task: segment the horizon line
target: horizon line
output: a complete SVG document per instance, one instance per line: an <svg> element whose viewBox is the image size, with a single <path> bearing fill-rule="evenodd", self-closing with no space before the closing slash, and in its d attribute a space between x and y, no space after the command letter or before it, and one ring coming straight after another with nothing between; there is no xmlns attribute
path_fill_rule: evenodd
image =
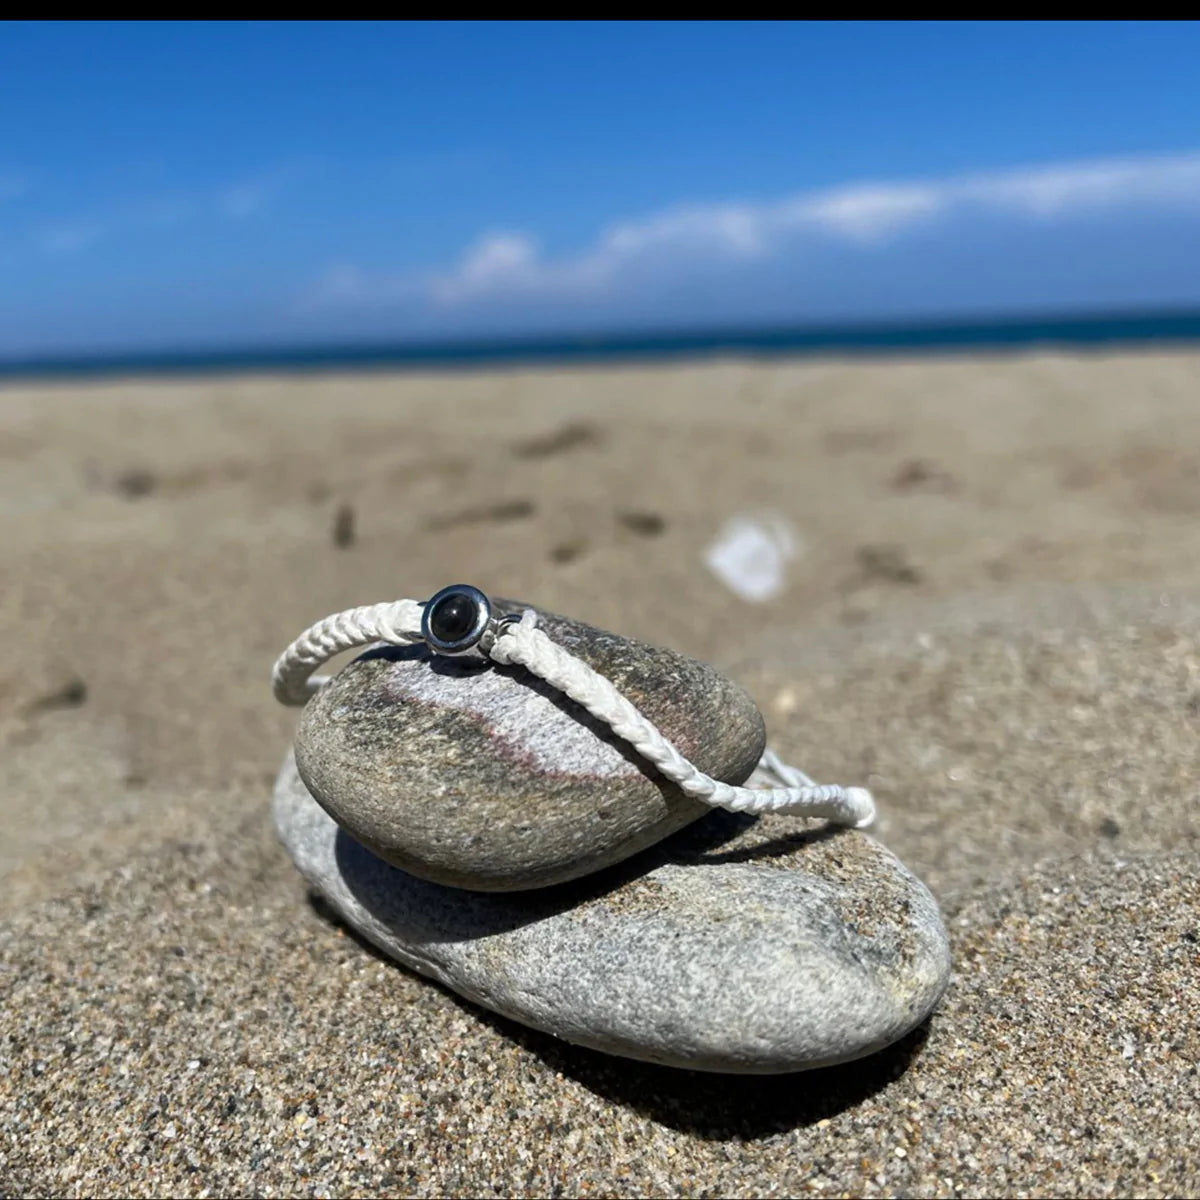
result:
<svg viewBox="0 0 1200 1200"><path fill-rule="evenodd" d="M868 319L852 321L732 325L478 337L236 345L0 357L0 381L95 378L156 375L179 376L268 372L307 373L323 370L468 370L500 365L536 365L669 361L734 356L761 358L816 357L825 354L859 357L1004 351L1018 352L1040 346L1072 347L1200 343L1200 304L1136 309L1008 311L988 316L930 316L904 320Z"/></svg>

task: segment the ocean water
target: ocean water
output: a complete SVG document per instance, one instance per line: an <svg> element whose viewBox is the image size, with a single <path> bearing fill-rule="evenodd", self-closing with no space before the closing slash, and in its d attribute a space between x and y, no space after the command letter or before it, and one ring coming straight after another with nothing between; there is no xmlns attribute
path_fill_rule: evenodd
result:
<svg viewBox="0 0 1200 1200"><path fill-rule="evenodd" d="M647 361L728 356L748 357L849 356L1017 351L1048 347L1085 349L1200 343L1200 309L1161 312L1013 317L988 320L704 330L682 332L570 335L526 339L345 344L11 359L0 358L0 379L83 377L106 375L228 373L248 371L288 371L481 368L491 365Z"/></svg>

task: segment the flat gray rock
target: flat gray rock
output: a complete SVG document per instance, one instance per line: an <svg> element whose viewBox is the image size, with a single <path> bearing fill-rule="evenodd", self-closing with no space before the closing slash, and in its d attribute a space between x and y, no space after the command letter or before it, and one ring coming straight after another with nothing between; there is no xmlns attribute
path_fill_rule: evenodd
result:
<svg viewBox="0 0 1200 1200"><path fill-rule="evenodd" d="M578 706L523 669L498 667L480 660L434 657L423 647L373 649L345 668L301 714L294 747L300 772L314 796L348 832L385 860L429 881L476 890L519 890L561 883L615 863L653 844L710 811L661 777L629 747ZM764 748L763 720L750 696L712 668L670 650L656 648L550 614L539 614L542 629L612 681L702 770L723 781L739 785L751 774ZM525 606L499 601L501 610L520 611Z"/></svg>
<svg viewBox="0 0 1200 1200"><path fill-rule="evenodd" d="M947 941L936 903L922 884L888 851L861 832L805 830L788 818L751 819L717 811L636 859L582 881L520 894L482 894L422 881L385 863L343 832L309 793L289 754L277 779L273 815L281 839L301 872L347 924L391 957L481 1005L573 1043L623 1056L673 1066L734 1073L781 1073L828 1065L866 1055L904 1036L934 1008L946 985L950 966Z"/></svg>

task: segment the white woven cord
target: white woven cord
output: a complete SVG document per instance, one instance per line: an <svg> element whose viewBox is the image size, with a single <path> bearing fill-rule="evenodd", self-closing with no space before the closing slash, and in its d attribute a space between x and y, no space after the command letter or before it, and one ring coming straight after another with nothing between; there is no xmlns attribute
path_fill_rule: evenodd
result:
<svg viewBox="0 0 1200 1200"><path fill-rule="evenodd" d="M751 778L780 786L738 787L713 779L696 768L614 684L539 630L535 611L527 608L521 620L505 626L487 655L496 663L522 666L580 704L687 794L710 805L736 812L757 814L773 812L824 818L838 824L862 828L871 824L876 816L873 798L866 788L816 784L800 771L782 762L768 747ZM358 608L330 616L304 632L277 660L272 675L274 694L283 704L300 705L329 681L311 673L339 652L379 642L404 645L421 641L422 603L405 600Z"/></svg>
<svg viewBox="0 0 1200 1200"><path fill-rule="evenodd" d="M272 674L273 691L277 700L286 705L302 705L328 682L328 677L312 677L313 671L340 652L381 642L399 645L406 645L421 641L421 620L424 604L411 600L400 601L361 607L329 616L308 629L288 647L275 663Z"/></svg>

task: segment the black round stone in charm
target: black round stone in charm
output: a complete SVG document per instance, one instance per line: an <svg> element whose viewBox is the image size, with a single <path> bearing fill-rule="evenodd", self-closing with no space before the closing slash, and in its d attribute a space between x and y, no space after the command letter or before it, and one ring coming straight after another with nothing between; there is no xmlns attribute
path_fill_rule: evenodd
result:
<svg viewBox="0 0 1200 1200"><path fill-rule="evenodd" d="M486 595L478 589L469 585L459 584L442 589L427 602L422 619L422 635L432 649L441 654L455 655L468 653L477 645L487 630L491 616L491 605Z"/></svg>
<svg viewBox="0 0 1200 1200"><path fill-rule="evenodd" d="M440 642L455 643L470 634L475 627L478 617L478 604L474 599L463 593L454 593L440 600L430 617L430 629Z"/></svg>

